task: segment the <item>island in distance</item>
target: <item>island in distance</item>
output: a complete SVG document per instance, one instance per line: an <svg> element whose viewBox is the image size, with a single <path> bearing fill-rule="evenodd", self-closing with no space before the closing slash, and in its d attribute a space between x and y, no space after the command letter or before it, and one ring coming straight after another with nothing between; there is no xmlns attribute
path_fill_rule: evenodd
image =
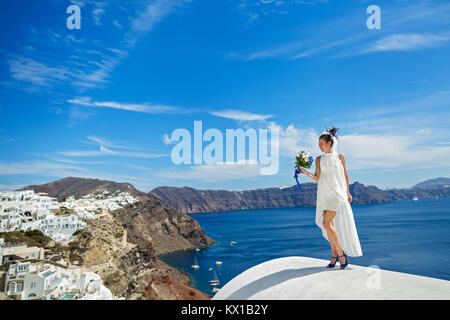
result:
<svg viewBox="0 0 450 320"><path fill-rule="evenodd" d="M239 191L217 190L201 190L188 187L170 187L164 186L153 189L150 193L159 198L166 206L174 208L183 213L219 212L224 211L272 208L304 207L315 206L317 194L317 183L311 182L302 184L302 189L300 193L296 185L289 187L278 187ZM441 178L426 180L408 188L381 189L376 186L353 182L349 187L353 199L351 205L389 203L397 200L431 198L441 198L450 196L450 178Z"/></svg>

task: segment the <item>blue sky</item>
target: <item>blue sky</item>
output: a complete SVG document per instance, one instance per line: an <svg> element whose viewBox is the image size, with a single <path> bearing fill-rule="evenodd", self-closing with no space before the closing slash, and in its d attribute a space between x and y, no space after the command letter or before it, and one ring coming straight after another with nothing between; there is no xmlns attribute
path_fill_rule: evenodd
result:
<svg viewBox="0 0 450 320"><path fill-rule="evenodd" d="M338 151L346 156L350 183L357 181L382 187L408 187L427 179L450 175L449 113L450 109L450 3L446 1L383 1L291 0L281 1L259 0L176 0L95 1L91 0L18 1L1 2L0 19L2 36L0 40L0 189L11 189L26 185L45 183L69 176L98 178L131 183L138 189L146 192L163 185L236 190L293 185L293 169L295 153L306 148L315 156L321 155L316 141L325 128L334 125L340 128ZM168 140L175 129L184 128L192 132L195 120L201 120L204 129L273 128L280 129L280 166L277 175L259 175L258 164L224 163L192 165L174 165L170 156L174 144ZM73 3L81 8L81 29L68 30L66 8ZM366 25L368 6L379 5L381 16L381 29L369 29Z"/></svg>

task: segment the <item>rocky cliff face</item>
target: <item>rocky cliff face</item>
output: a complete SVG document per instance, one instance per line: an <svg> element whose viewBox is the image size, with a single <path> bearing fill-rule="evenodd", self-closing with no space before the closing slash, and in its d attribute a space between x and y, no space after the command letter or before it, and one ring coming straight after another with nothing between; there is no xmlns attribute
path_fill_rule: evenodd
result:
<svg viewBox="0 0 450 320"><path fill-rule="evenodd" d="M204 247L217 243L207 236L197 221L186 215L174 209L164 206L154 195L149 195L149 199L144 201L140 201L118 210L114 211L114 217L121 222L128 233L128 241L136 244L141 247L145 247L151 244L157 255L189 248Z"/></svg>
<svg viewBox="0 0 450 320"><path fill-rule="evenodd" d="M183 213L212 212L261 208L292 207L313 205L315 202L316 185L312 183L302 184L303 192L298 191L297 186L285 189L273 188L239 191L215 190L198 190L186 187L181 188L173 187L158 187L150 192L158 197L166 206L174 208Z"/></svg>
<svg viewBox="0 0 450 320"><path fill-rule="evenodd" d="M185 187L180 188L176 187L158 187L150 192L159 198L167 207L174 208L183 213L214 212L247 209L274 208L316 206L317 188L317 183L301 183L302 191L299 191L296 185L285 188L270 188L240 191L214 190L201 190ZM428 187L395 189L383 190L373 185L366 185L356 182L348 186L353 197L352 204L375 204L386 203L402 199L410 199L414 197L423 198L447 197L450 196L450 187L432 186Z"/></svg>
<svg viewBox="0 0 450 320"><path fill-rule="evenodd" d="M127 229L122 226L121 222L110 216L104 216L89 221L88 227L79 232L76 239L66 247L62 249L63 259L70 263L77 263L101 276L104 283L115 295L131 299L159 299L163 300L184 299L210 299L209 295L189 287L191 280L186 274L165 264L157 258L155 250L151 242L147 242L143 246L128 242Z"/></svg>
<svg viewBox="0 0 450 320"><path fill-rule="evenodd" d="M75 239L67 246L57 244L50 249L55 253L61 253L61 257L69 264L77 264L99 274L102 278L105 284L115 295L131 299L210 299L209 295L201 292L190 287L191 281L188 275L167 265L158 259L157 255L189 248L204 247L215 243L204 231L194 219L172 208L167 208L153 195L136 190L130 183L117 183L112 181L70 177L39 186L29 186L22 189L32 189L36 192L46 192L50 196L63 200L69 195L75 195L76 199L88 194L99 194L105 191L112 192L127 192L139 199L136 203L124 207L108 215L86 220L88 227L79 231Z"/></svg>

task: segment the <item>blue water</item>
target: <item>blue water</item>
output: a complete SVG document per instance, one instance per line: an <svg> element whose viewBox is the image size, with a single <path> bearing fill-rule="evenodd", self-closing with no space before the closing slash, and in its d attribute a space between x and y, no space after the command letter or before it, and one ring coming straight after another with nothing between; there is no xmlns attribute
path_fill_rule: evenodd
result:
<svg viewBox="0 0 450 320"><path fill-rule="evenodd" d="M303 256L331 260L331 249L327 240L322 237L321 230L315 223L315 207L298 208L248 210L213 213L189 214L197 220L208 235L219 243L199 251L189 250L161 256L161 260L188 273L193 281L192 287L211 295L211 288L207 282L213 278L213 272L207 270L211 267L217 272L220 282L220 287L245 270L258 264L276 258L291 256ZM349 263L362 266L376 265L382 269L450 280L450 198L437 199L403 200L388 204L368 205L352 205L356 225L363 253L362 257L349 257ZM194 256L197 257L200 269L195 270L190 267L194 261ZM214 265L217 260L224 262L221 266ZM230 241L237 241L236 245L230 247Z"/></svg>

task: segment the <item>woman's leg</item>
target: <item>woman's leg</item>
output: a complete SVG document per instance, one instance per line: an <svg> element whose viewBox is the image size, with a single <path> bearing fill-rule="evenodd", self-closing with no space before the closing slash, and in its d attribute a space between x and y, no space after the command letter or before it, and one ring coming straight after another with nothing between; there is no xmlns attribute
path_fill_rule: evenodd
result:
<svg viewBox="0 0 450 320"><path fill-rule="evenodd" d="M324 210L323 217L324 215L323 223L323 227L326 229L328 238L329 240L332 251L332 256L343 255L343 251L335 228L334 229L333 221L336 214L336 211L326 210Z"/></svg>

